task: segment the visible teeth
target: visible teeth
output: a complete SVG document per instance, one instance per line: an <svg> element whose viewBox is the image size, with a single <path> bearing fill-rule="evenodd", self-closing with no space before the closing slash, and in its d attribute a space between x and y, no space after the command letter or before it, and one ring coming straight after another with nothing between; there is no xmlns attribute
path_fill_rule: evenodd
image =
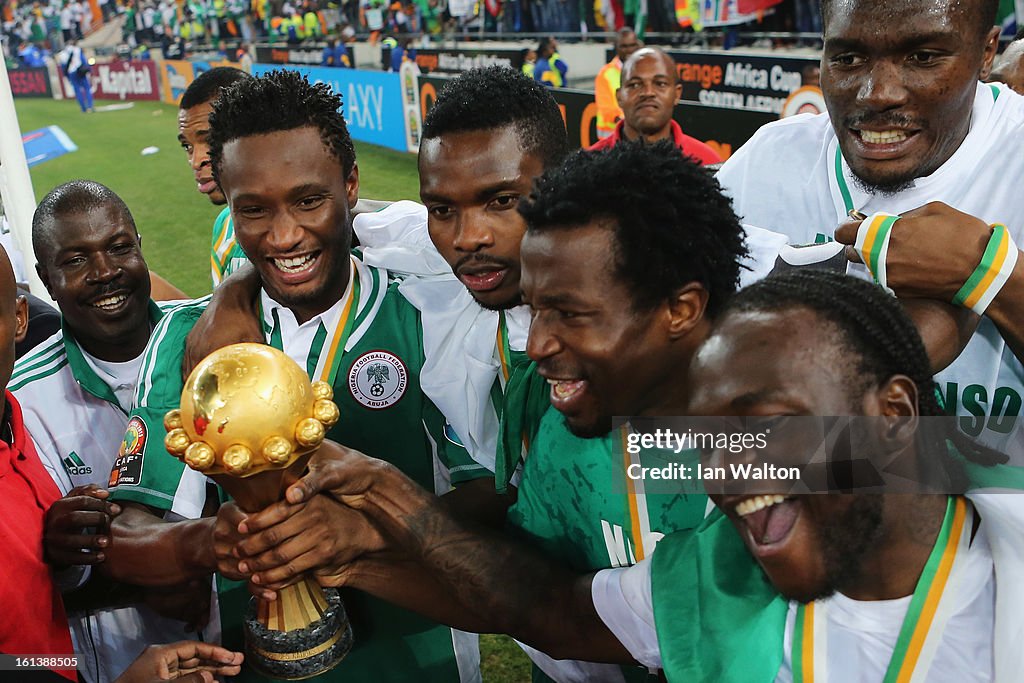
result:
<svg viewBox="0 0 1024 683"><path fill-rule="evenodd" d="M905 131L895 130L876 132L878 131L861 130L860 134L863 140L870 144L888 144L905 141L907 138Z"/></svg>
<svg viewBox="0 0 1024 683"><path fill-rule="evenodd" d="M280 269L287 272L295 272L303 269L314 260L315 256L311 254L293 258L277 258L273 259L274 264Z"/></svg>
<svg viewBox="0 0 1024 683"><path fill-rule="evenodd" d="M107 297L94 303L93 306L103 309L112 309L118 306L128 298L124 295L118 295L116 296Z"/></svg>
<svg viewBox="0 0 1024 683"><path fill-rule="evenodd" d="M556 398L563 399L570 397L579 391L581 386L581 381L577 380L570 381L547 379L547 381L551 387Z"/></svg>
<svg viewBox="0 0 1024 683"><path fill-rule="evenodd" d="M765 508L784 502L787 497L780 495L762 495L746 499L737 504L735 508L735 512L742 517L753 513Z"/></svg>

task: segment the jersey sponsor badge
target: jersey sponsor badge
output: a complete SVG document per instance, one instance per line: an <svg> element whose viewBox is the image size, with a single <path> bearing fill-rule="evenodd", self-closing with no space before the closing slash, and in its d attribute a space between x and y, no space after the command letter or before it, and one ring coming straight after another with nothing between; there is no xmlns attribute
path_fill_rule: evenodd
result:
<svg viewBox="0 0 1024 683"><path fill-rule="evenodd" d="M108 485L109 487L124 486L136 486L140 484L143 464L143 456L147 435L147 429L145 423L139 416L131 418L127 426L125 435L112 468Z"/></svg>
<svg viewBox="0 0 1024 683"><path fill-rule="evenodd" d="M390 407L399 401L405 393L408 383L408 375L406 367L400 358L386 351L370 351L357 358L351 367L348 378L348 387L354 399L364 406L373 409L382 409Z"/></svg>

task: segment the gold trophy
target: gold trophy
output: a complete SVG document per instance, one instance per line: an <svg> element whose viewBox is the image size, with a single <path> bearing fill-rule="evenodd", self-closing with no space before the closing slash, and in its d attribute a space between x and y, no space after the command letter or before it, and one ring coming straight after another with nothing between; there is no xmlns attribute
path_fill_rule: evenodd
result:
<svg viewBox="0 0 1024 683"><path fill-rule="evenodd" d="M214 479L228 492L243 511L256 512L281 499L286 488L301 476L311 455L340 416L329 384L322 382L311 383L304 371L283 352L262 344L242 343L220 348L197 365L185 383L179 409L165 415L165 448L192 468ZM336 666L352 646L352 630L336 590L324 591L315 580L307 579L278 591L277 601L252 600L245 621L246 663L269 677L294 680L313 677Z"/></svg>

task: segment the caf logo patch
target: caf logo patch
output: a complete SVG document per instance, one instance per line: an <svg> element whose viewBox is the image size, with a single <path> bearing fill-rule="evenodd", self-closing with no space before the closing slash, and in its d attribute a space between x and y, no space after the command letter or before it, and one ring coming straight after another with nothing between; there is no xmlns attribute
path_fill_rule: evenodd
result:
<svg viewBox="0 0 1024 683"><path fill-rule="evenodd" d="M126 428L126 432L111 471L108 487L122 486L135 486L140 485L143 462L143 456L147 434L147 429L145 423L139 416L131 418Z"/></svg>
<svg viewBox="0 0 1024 683"><path fill-rule="evenodd" d="M386 351L370 351L357 358L351 367L348 378L348 386L351 394L361 405L373 409L382 409L392 406L400 400L407 389L408 379L407 369L401 359Z"/></svg>

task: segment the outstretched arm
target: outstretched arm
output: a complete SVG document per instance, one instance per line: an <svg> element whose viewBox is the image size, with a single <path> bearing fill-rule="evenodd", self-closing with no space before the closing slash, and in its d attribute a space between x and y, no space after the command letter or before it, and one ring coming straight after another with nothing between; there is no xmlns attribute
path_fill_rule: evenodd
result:
<svg viewBox="0 0 1024 683"><path fill-rule="evenodd" d="M210 517L168 523L144 505L123 501L121 514L110 524L111 541L105 552L106 560L100 567L105 574L114 580L142 586L166 586L178 584L213 573L216 569L212 547L212 531L215 519Z"/></svg>
<svg viewBox="0 0 1024 683"><path fill-rule="evenodd" d="M238 529L250 536L238 546L244 558L241 569L254 573L253 583L264 588L280 585L315 567L322 583L355 587L465 630L507 633L556 657L626 663L634 661L599 619L590 596L591 577L577 575L524 546L455 518L440 499L427 492L389 464L330 443L328 457L318 457L305 477L287 490L287 499L245 519ZM338 504L327 526L348 543L347 555L322 565L309 553L299 561L279 543L294 509L326 494Z"/></svg>

